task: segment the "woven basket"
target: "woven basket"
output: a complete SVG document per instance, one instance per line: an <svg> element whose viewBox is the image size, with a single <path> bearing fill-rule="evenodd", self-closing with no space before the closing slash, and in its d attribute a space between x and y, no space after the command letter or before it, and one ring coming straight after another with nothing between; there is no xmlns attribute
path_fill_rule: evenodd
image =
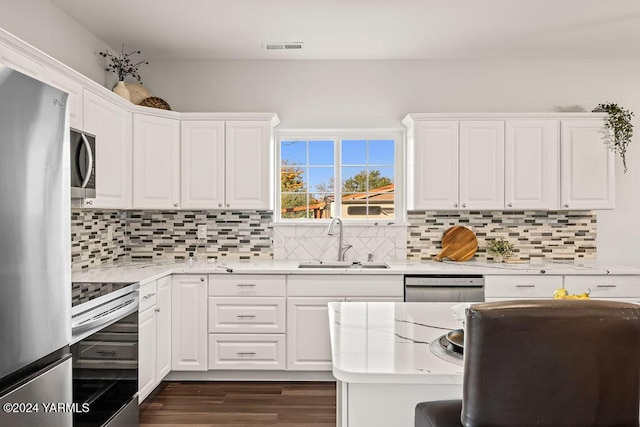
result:
<svg viewBox="0 0 640 427"><path fill-rule="evenodd" d="M170 106L167 102L162 99L158 97L149 97L145 99L138 105L154 108L162 109L167 110L171 110Z"/></svg>

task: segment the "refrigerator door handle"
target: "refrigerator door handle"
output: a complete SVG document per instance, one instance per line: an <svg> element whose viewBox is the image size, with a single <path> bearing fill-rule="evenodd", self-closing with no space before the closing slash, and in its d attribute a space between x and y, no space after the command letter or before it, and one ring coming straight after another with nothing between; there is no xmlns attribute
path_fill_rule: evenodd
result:
<svg viewBox="0 0 640 427"><path fill-rule="evenodd" d="M84 134L80 134L84 145L87 151L88 161L87 170L85 174L84 179L81 185L82 188L86 188L87 185L91 177L91 172L93 168L93 153L89 142L87 138Z"/></svg>

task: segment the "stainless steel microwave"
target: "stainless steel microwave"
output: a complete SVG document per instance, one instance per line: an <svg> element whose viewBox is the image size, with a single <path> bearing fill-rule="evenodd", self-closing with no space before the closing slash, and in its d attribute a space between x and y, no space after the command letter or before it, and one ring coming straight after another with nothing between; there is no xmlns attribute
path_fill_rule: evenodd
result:
<svg viewBox="0 0 640 427"><path fill-rule="evenodd" d="M95 136L82 132L71 129L70 133L71 177L71 197L74 199L81 198L92 198L96 197L96 181L95 177L96 167L96 157Z"/></svg>

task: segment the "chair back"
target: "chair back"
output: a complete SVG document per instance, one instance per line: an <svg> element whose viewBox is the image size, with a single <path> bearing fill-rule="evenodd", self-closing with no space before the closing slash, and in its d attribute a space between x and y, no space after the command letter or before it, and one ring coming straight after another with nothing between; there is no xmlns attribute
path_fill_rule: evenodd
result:
<svg viewBox="0 0 640 427"><path fill-rule="evenodd" d="M621 302L561 300L520 300L503 302L476 304L470 307L467 313L465 337L465 364L461 423L466 427L588 427L637 427L639 423L640 381L640 306Z"/></svg>

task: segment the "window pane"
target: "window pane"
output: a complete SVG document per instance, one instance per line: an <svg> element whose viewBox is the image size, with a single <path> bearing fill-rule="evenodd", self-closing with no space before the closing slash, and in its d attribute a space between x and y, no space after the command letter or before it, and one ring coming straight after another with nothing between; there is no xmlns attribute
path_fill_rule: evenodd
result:
<svg viewBox="0 0 640 427"><path fill-rule="evenodd" d="M366 214L366 193L343 193L341 200L342 203L340 216L344 218L358 218L362 219Z"/></svg>
<svg viewBox="0 0 640 427"><path fill-rule="evenodd" d="M341 145L342 164L347 165L366 165L367 141L363 140L342 140Z"/></svg>
<svg viewBox="0 0 640 427"><path fill-rule="evenodd" d="M306 141L287 141L283 140L281 143L281 164L294 165L294 164L301 165L305 165L307 161L307 152L306 154L307 145Z"/></svg>
<svg viewBox="0 0 640 427"><path fill-rule="evenodd" d="M335 172L333 167L309 167L309 187L310 191L327 192L332 192L334 189L334 176Z"/></svg>
<svg viewBox="0 0 640 427"><path fill-rule="evenodd" d="M369 142L369 165L394 165L395 161L394 140L373 140Z"/></svg>
<svg viewBox="0 0 640 427"><path fill-rule="evenodd" d="M309 165L334 165L334 146L333 141L309 141Z"/></svg>
<svg viewBox="0 0 640 427"><path fill-rule="evenodd" d="M368 182L369 185L368 190L374 192L381 191L377 189L383 188L386 192L386 187L393 183L394 173L394 168L371 166L373 167L369 167Z"/></svg>
<svg viewBox="0 0 640 427"><path fill-rule="evenodd" d="M368 184L366 168L364 167L344 167L341 169L342 175L342 192L360 192L367 191L367 184Z"/></svg>
<svg viewBox="0 0 640 427"><path fill-rule="evenodd" d="M306 218L308 209L307 206L307 193L281 193L281 210L282 218Z"/></svg>
<svg viewBox="0 0 640 427"><path fill-rule="evenodd" d="M307 179L306 168L295 166L281 166L281 192L303 192L307 191Z"/></svg>
<svg viewBox="0 0 640 427"><path fill-rule="evenodd" d="M315 193L310 195L310 218L317 219L326 219L331 218L331 211L332 211L334 195L331 193Z"/></svg>
<svg viewBox="0 0 640 427"><path fill-rule="evenodd" d="M395 201L395 195L393 191L390 192L369 194L367 199L368 209L368 217L372 218L389 219L393 219L395 215L394 203Z"/></svg>

